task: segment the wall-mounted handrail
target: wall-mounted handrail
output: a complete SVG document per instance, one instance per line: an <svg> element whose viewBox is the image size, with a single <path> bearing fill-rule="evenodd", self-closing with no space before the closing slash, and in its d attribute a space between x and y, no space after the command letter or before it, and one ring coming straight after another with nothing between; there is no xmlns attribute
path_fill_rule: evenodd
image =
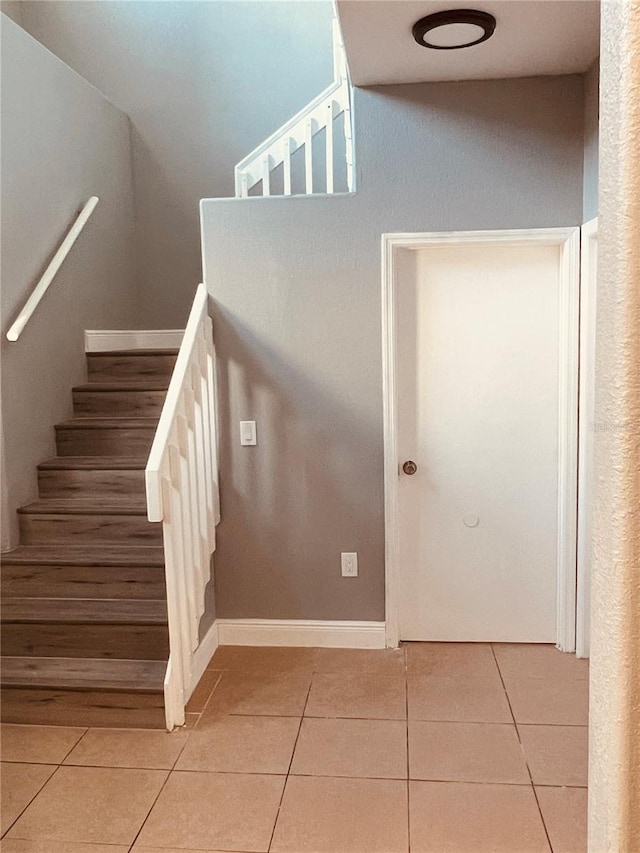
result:
<svg viewBox="0 0 640 853"><path fill-rule="evenodd" d="M14 342L18 340L28 321L34 312L47 290L99 201L98 197L92 196L86 203L73 224L26 302L19 315L6 334L7 340Z"/></svg>
<svg viewBox="0 0 640 853"><path fill-rule="evenodd" d="M211 556L215 549L215 528L219 520L215 374L215 356L206 287L200 283L195 296L167 393L145 471L148 520L162 521L170 651L164 685L165 710L167 729L184 724L186 701L194 680L194 653L198 645L199 620L205 609L205 588L211 575Z"/></svg>

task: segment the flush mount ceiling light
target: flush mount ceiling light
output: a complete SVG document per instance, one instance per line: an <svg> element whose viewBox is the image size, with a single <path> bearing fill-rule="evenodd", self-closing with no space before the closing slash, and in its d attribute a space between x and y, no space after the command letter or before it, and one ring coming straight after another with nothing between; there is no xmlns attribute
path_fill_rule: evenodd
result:
<svg viewBox="0 0 640 853"><path fill-rule="evenodd" d="M493 35L497 21L492 14L476 10L455 9L435 13L422 18L415 23L412 30L415 41L421 46L437 50L455 50L472 46L487 40Z"/></svg>

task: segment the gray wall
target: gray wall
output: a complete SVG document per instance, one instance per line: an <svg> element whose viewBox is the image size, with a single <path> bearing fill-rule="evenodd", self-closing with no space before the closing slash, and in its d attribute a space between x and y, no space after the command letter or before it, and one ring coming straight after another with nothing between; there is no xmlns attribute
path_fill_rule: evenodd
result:
<svg viewBox="0 0 640 853"><path fill-rule="evenodd" d="M598 215L598 169L599 147L599 61L596 61L584 76L584 169L583 192L583 221L587 222Z"/></svg>
<svg viewBox="0 0 640 853"><path fill-rule="evenodd" d="M202 197L233 196L233 166L332 81L331 2L225 0L165 2L130 0L74 0L22 2L22 22L27 30L100 90L131 117L140 300L146 327L181 327L189 309L183 293L192 293L201 276L198 204Z"/></svg>
<svg viewBox="0 0 640 853"><path fill-rule="evenodd" d="M22 4L21 0L0 0L0 11L17 23L21 25L23 24L22 15Z"/></svg>
<svg viewBox="0 0 640 853"><path fill-rule="evenodd" d="M92 87L13 22L2 15L2 252L1 275L3 475L2 494L2 548L16 543L15 508L37 496L36 464L55 453L53 424L71 416L71 386L85 378L84 330L88 328L137 328L133 251L133 208L128 119ZM4 336L78 211L91 195L99 195L100 203L18 342L9 343Z"/></svg>
<svg viewBox="0 0 640 853"><path fill-rule="evenodd" d="M221 481L223 514L215 562L218 616L239 617L383 620L384 616L384 555L380 273L380 239L382 232L511 228L578 225L582 222L583 141L583 82L580 76L400 86L355 91L357 194L331 197L203 201L202 208L206 282L213 299L222 409ZM340 551L358 551L360 575L356 580L340 578ZM258 447L239 447L238 420L257 419Z"/></svg>

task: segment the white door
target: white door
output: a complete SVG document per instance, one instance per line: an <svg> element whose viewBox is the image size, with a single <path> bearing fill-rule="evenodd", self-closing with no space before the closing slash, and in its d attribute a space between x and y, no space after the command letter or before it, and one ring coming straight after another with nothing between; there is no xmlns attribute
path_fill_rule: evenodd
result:
<svg viewBox="0 0 640 853"><path fill-rule="evenodd" d="M563 250L559 244L498 242L439 245L398 253L395 284L398 483L397 500L399 637L405 640L533 642L554 643L557 639L558 564L564 549L559 528L559 389L567 355L561 355L560 323L568 321L561 296ZM402 463L414 461L416 473L403 473Z"/></svg>

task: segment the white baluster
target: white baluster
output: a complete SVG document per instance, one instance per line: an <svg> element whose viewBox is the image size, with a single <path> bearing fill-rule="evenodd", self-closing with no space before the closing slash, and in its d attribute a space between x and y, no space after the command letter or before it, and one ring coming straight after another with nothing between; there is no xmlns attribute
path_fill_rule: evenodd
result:
<svg viewBox="0 0 640 853"><path fill-rule="evenodd" d="M326 192L331 195L334 191L334 119L333 102L330 102L328 109L328 120L326 126Z"/></svg>
<svg viewBox="0 0 640 853"><path fill-rule="evenodd" d="M268 155L263 158L262 165L262 184L263 196L268 197L271 193L270 185L271 163L271 157Z"/></svg>
<svg viewBox="0 0 640 853"><path fill-rule="evenodd" d="M307 119L305 126L305 189L307 194L313 194L313 157L312 144L314 132L314 125L312 119Z"/></svg>
<svg viewBox="0 0 640 853"><path fill-rule="evenodd" d="M169 478L163 477L161 481L163 511L164 515L163 530L167 595L167 610L169 631L170 653L165 679L164 690L167 729L184 724L185 688L187 681L185 674L185 665L189 664L190 654L186 654L181 641L180 628L182 619L181 608L181 597L176 581L179 576L175 569L179 559L175 546L176 529L171 517L171 487Z"/></svg>
<svg viewBox="0 0 640 853"><path fill-rule="evenodd" d="M200 385L200 398L202 417L202 448L204 459L204 476L206 500L207 542L210 554L213 550L215 541L216 507L214 496L214 483L217 479L214 473L213 444L213 430L212 423L215 416L212 403L209 398L207 377L208 361L208 356L205 338L201 336L198 342L198 369Z"/></svg>
<svg viewBox="0 0 640 853"><path fill-rule="evenodd" d="M209 402L211 437L211 445L213 464L212 469L214 475L213 490L216 526L220 521L219 473L219 455L218 440L219 432L217 418L217 382L215 362L215 349L213 341L213 330L211 318L207 316L205 320L206 329L207 363L207 397Z"/></svg>
<svg viewBox="0 0 640 853"><path fill-rule="evenodd" d="M209 517L211 504L208 498L207 478L208 470L205 447L204 417L202 395L202 376L198 360L192 364L192 376L196 463L195 466L199 508L200 528L200 533L203 545L208 551L209 533Z"/></svg>
<svg viewBox="0 0 640 853"><path fill-rule="evenodd" d="M183 530L183 510L181 490L180 455L176 445L170 445L168 449L169 459L169 477L168 481L169 495L169 519L164 527L166 539L165 550L168 606L177 614L178 624L176 630L170 634L170 646L176 644L176 653L182 660L181 672L184 688L188 685L191 673L191 656L189 622L190 616L186 577L185 538ZM167 553L167 542L169 549Z"/></svg>
<svg viewBox="0 0 640 853"><path fill-rule="evenodd" d="M191 496L189 478L189 469L187 457L187 425L181 410L176 419L178 441L180 480L181 484L180 497L180 502L182 514L182 535L184 559L183 569L188 603L189 620L188 629L192 651L197 647L198 636L197 613L198 615L197 594L194 575L195 553L193 538Z"/></svg>
<svg viewBox="0 0 640 853"><path fill-rule="evenodd" d="M204 610L204 588L206 584L205 577L208 561L208 548L206 540L202 533L205 522L204 515L204 509L199 482L200 473L197 446L197 427L195 397L194 392L188 387L185 391L185 406L187 429L189 481L192 516L191 520L192 526L191 532L192 536L194 553L194 567L196 598L196 612L198 620Z"/></svg>
<svg viewBox="0 0 640 853"><path fill-rule="evenodd" d="M284 188L284 195L289 196L292 194L291 172L291 138L284 139L283 148L283 166Z"/></svg>

